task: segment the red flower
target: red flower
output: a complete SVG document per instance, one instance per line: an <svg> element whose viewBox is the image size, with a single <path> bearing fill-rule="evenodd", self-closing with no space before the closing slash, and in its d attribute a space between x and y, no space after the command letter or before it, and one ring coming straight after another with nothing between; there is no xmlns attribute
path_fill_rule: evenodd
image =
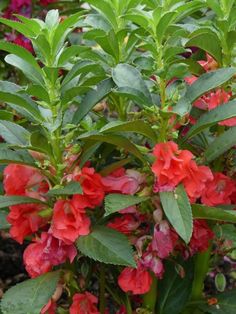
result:
<svg viewBox="0 0 236 314"><path fill-rule="evenodd" d="M18 14L30 17L31 13L31 4L32 0L11 0L11 1L7 9L4 13L3 17L9 19L13 17L13 14Z"/></svg>
<svg viewBox="0 0 236 314"><path fill-rule="evenodd" d="M124 168L120 168L109 175L103 178L102 177L102 182L105 187L105 191L108 192L118 192L124 194L129 194L133 195L139 190L140 184L144 183L145 177L137 171L133 170L125 170Z"/></svg>
<svg viewBox="0 0 236 314"><path fill-rule="evenodd" d="M123 214L122 216L118 217L117 217L110 222L109 222L107 226L118 231L127 235L131 234L132 232L133 231L134 231L139 227L140 223L132 214Z"/></svg>
<svg viewBox="0 0 236 314"><path fill-rule="evenodd" d="M17 241L18 242L22 244L24 239L26 236L36 232L46 223L46 219L43 218L38 215L38 212L44 208L43 206L35 204L28 204L26 205L15 205L10 207L10 212L7 217L7 221L11 224L10 233L11 237Z"/></svg>
<svg viewBox="0 0 236 314"><path fill-rule="evenodd" d="M210 168L209 168L205 166L198 166L194 160L191 160L186 166L185 173L186 171L186 176L183 181L184 186L189 197L191 202L195 202L197 198L199 198L202 194L206 187L207 182L211 181L213 178L212 172L211 172Z"/></svg>
<svg viewBox="0 0 236 314"><path fill-rule="evenodd" d="M26 196L39 199L44 199L42 193L46 193L48 189L48 184L45 185L45 179L41 173L36 169L28 166L15 164L9 164L4 170L4 182L3 182L6 195L19 195Z"/></svg>
<svg viewBox="0 0 236 314"><path fill-rule="evenodd" d="M208 249L210 240L213 239L214 235L214 234L207 224L204 220L194 220L193 228L193 232L192 237L189 244L190 251L192 255L198 252L203 252L207 250Z"/></svg>
<svg viewBox="0 0 236 314"><path fill-rule="evenodd" d="M86 292L82 294L78 294L78 293L73 296L73 302L70 308L70 314L99 314L99 312L97 308L98 299L92 294L86 291Z"/></svg>
<svg viewBox="0 0 236 314"><path fill-rule="evenodd" d="M153 251L157 252L157 256L162 259L167 258L174 249L175 244L176 240L172 235L172 234L171 230L167 221L162 221L160 224L155 226L153 238L151 244L152 251Z"/></svg>
<svg viewBox="0 0 236 314"><path fill-rule="evenodd" d="M193 156L192 153L186 150L179 150L177 144L172 141L168 141L170 142L157 144L154 148L153 153L157 160L153 163L152 168L153 173L156 175L157 179L154 189L155 192L173 190L175 186L176 186L182 181L185 176L185 164L189 163Z"/></svg>
<svg viewBox="0 0 236 314"><path fill-rule="evenodd" d="M52 234L44 232L41 236L41 239L37 239L34 243L30 244L26 249L23 256L25 266L27 271L32 278L36 277L51 270L53 266L56 266L65 262L68 257L71 263L77 254L76 249L73 245L68 245L58 239L54 238Z"/></svg>
<svg viewBox="0 0 236 314"><path fill-rule="evenodd" d="M231 204L231 195L236 189L234 181L228 177L221 173L214 173L214 177L212 181L207 182L205 189L203 190L201 200L203 204L210 206L215 206L223 204Z"/></svg>
<svg viewBox="0 0 236 314"><path fill-rule="evenodd" d="M51 228L53 236L63 241L67 244L71 244L81 235L85 235L89 234L90 220L85 214L85 210L80 208L78 203L74 198L71 200L59 200L55 203L53 211L52 226Z"/></svg>
<svg viewBox="0 0 236 314"><path fill-rule="evenodd" d="M17 34L6 34L8 35L4 38L8 41L11 42L28 50L29 52L34 53L34 50L31 41L22 35L21 34L15 35Z"/></svg>
<svg viewBox="0 0 236 314"><path fill-rule="evenodd" d="M7 166L4 170L4 180L3 182L6 195L19 195L26 196L42 200L45 200L44 194L48 189L48 185L44 178L38 170L28 166L13 164ZM43 205L35 204L24 204L20 205L10 206L10 212L7 218L8 222L12 225L10 229L10 233L13 239L14 239L20 243L22 243L25 236L29 235L35 232L42 226L46 223L46 220L42 218L37 213L44 208Z"/></svg>
<svg viewBox="0 0 236 314"><path fill-rule="evenodd" d="M80 203L80 207L83 208L87 207L92 208L99 206L102 202L104 198L104 187L102 183L102 178L99 174L95 173L95 172L94 168L83 167L80 172L76 172L73 176L73 180L77 181L81 184L83 191L83 195L76 195L77 201Z"/></svg>
<svg viewBox="0 0 236 314"><path fill-rule="evenodd" d="M129 267L124 268L118 278L118 283L120 287L124 292L128 292L130 291L134 294L143 294L147 293L150 289L152 281L152 278L148 271L139 263L137 269Z"/></svg>

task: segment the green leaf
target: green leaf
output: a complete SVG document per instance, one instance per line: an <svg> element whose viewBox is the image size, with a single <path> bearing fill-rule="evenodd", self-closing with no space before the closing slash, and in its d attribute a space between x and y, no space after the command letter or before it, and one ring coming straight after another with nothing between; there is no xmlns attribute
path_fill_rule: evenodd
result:
<svg viewBox="0 0 236 314"><path fill-rule="evenodd" d="M203 30L202 32L192 36L192 38L184 45L187 47L193 47L195 46L202 49L207 52L212 56L220 63L221 63L222 59L222 50L221 43L217 35L213 32L209 30Z"/></svg>
<svg viewBox="0 0 236 314"><path fill-rule="evenodd" d="M0 100L7 103L8 105L23 115L29 117L32 121L37 122L42 122L42 119L43 120L37 107L30 97L25 94L21 93L21 90L19 86L10 82L4 81L0 81Z"/></svg>
<svg viewBox="0 0 236 314"><path fill-rule="evenodd" d="M230 118L236 117L236 100L233 100L220 106L204 114L200 117L195 125L190 129L185 138L185 139L190 138L196 135L205 129L219 122L227 119Z"/></svg>
<svg viewBox="0 0 236 314"><path fill-rule="evenodd" d="M108 228L104 226L96 226L89 235L85 236L80 236L76 243L78 250L86 256L103 263L108 264L127 266L135 267L136 265L132 253L132 248L126 236L120 233L115 230Z"/></svg>
<svg viewBox="0 0 236 314"><path fill-rule="evenodd" d="M146 123L142 120L135 120L133 121L129 121L125 122L119 121L114 121L107 124L101 129L100 128L100 132L104 133L117 132L134 132L140 134L141 134L154 141L156 141L156 135L154 131L149 124Z"/></svg>
<svg viewBox="0 0 236 314"><path fill-rule="evenodd" d="M79 194L83 194L83 192L81 186L78 182L72 181L65 186L60 188L55 188L48 191L47 195L70 195Z"/></svg>
<svg viewBox="0 0 236 314"><path fill-rule="evenodd" d="M194 101L205 93L223 84L233 77L236 72L236 68L222 68L217 70L209 72L208 72L199 77L197 81L196 81L191 85L187 87L187 90L185 94L178 102L172 111L182 116L188 113L191 109L191 105Z"/></svg>
<svg viewBox="0 0 236 314"><path fill-rule="evenodd" d="M149 197L145 197L120 194L110 194L105 197L105 214L106 216L119 211L126 208L131 206L136 205L145 201L149 199Z"/></svg>
<svg viewBox="0 0 236 314"><path fill-rule="evenodd" d="M84 11L81 11L71 15L60 23L56 29L53 37L52 44L52 51L55 56L57 52L61 47L66 37L76 26L82 17L82 16L84 13Z"/></svg>
<svg viewBox="0 0 236 314"><path fill-rule="evenodd" d="M59 23L59 14L58 10L51 10L49 12L48 10L45 20L45 24L49 27L47 28L52 29L56 27Z"/></svg>
<svg viewBox="0 0 236 314"><path fill-rule="evenodd" d="M174 8L177 13L177 17L176 15L175 23L176 23L182 20L186 17L193 15L191 14L207 6L204 0L194 0L196 1L192 1L182 4L184 5L180 5Z"/></svg>
<svg viewBox="0 0 236 314"><path fill-rule="evenodd" d="M87 2L96 8L110 23L113 26L114 30L118 30L116 29L118 28L116 15L115 16L114 10L109 2L105 0L99 0L101 1L93 0L88 0Z"/></svg>
<svg viewBox="0 0 236 314"><path fill-rule="evenodd" d="M216 305L207 305L207 303L200 305L200 309L204 310L204 313L215 314L235 314L236 312L236 301L235 297L236 293L236 289L233 289L233 290L223 293L218 294L214 296L211 296L211 298L216 298L218 302L217 303Z"/></svg>
<svg viewBox="0 0 236 314"><path fill-rule="evenodd" d="M32 203L41 204L46 204L38 199L31 198L23 196L17 196L13 195L15 196L0 196L0 208L3 208L19 204L34 204Z"/></svg>
<svg viewBox="0 0 236 314"><path fill-rule="evenodd" d="M106 176L108 175L117 169L118 169L131 162L132 160L132 159L130 156L129 158L123 159L108 165L99 172L102 176Z"/></svg>
<svg viewBox="0 0 236 314"><path fill-rule="evenodd" d="M15 16L26 25L29 29L35 33L36 36L41 31L42 25L41 25L43 22L36 19L30 18L30 19L22 15L18 14L14 14L14 16Z"/></svg>
<svg viewBox="0 0 236 314"><path fill-rule="evenodd" d="M14 151L10 149L6 148L1 148L0 151L0 164L13 163L30 165L31 166L35 166L34 160L28 152L23 150Z"/></svg>
<svg viewBox="0 0 236 314"><path fill-rule="evenodd" d="M129 140L125 137L119 135L107 134L107 135L94 132L88 132L90 133L86 133L79 136L78 139L85 140L90 140L95 141L108 143L124 149L128 152L129 152L135 156L143 162L146 163L146 161L144 157L137 147Z"/></svg>
<svg viewBox="0 0 236 314"><path fill-rule="evenodd" d="M5 57L5 61L9 64L21 70L25 75L30 80L36 83L37 84L43 85L44 82L42 76L38 73L40 72L36 71L34 67L33 67L27 62L23 59L13 54L10 54Z"/></svg>
<svg viewBox="0 0 236 314"><path fill-rule="evenodd" d="M30 134L26 129L19 125L11 122L9 121L0 120L0 134L4 139L7 143L22 146L26 146L29 144L29 140Z"/></svg>
<svg viewBox="0 0 236 314"><path fill-rule="evenodd" d="M73 122L74 124L78 124L89 112L94 106L108 95L111 91L114 86L112 79L106 79L97 85L95 89L88 92L83 99L78 109L75 113L73 118Z"/></svg>
<svg viewBox="0 0 236 314"><path fill-rule="evenodd" d="M2 50L15 55L22 59L29 64L40 74L42 74L42 71L36 60L30 52L24 48L18 45L8 42L4 41L0 41L0 50Z"/></svg>
<svg viewBox="0 0 236 314"><path fill-rule="evenodd" d="M159 282L158 287L158 314L178 314L182 312L186 305L189 299L191 294L193 278L194 270L194 264L192 260L187 261L183 262L182 261L180 266L184 271L185 275L182 279L177 272L172 262L166 261L164 266L165 270L164 278Z"/></svg>
<svg viewBox="0 0 236 314"><path fill-rule="evenodd" d="M151 95L140 73L137 69L132 66L128 64L118 64L112 71L112 77L118 88L128 88L132 87L132 89L137 91L137 92L142 94L143 98L147 99L146 100L146 105L151 104L152 104L152 100Z"/></svg>
<svg viewBox="0 0 236 314"><path fill-rule="evenodd" d="M25 37L30 38L35 36L34 32L29 28L25 25L23 23L19 22L4 18L0 18L0 23L1 23L10 27L16 30L20 33L24 35Z"/></svg>
<svg viewBox="0 0 236 314"><path fill-rule="evenodd" d="M174 19L176 15L176 12L166 12L160 19L156 27L156 32L157 38L159 42L160 43L161 43L169 25L171 24Z"/></svg>
<svg viewBox="0 0 236 314"><path fill-rule="evenodd" d="M226 131L218 137L209 145L204 154L204 156L207 162L210 162L214 160L236 144L236 127L233 127Z"/></svg>
<svg viewBox="0 0 236 314"><path fill-rule="evenodd" d="M65 48L61 54L60 55L58 59L57 64L58 67L62 67L64 65L68 62L69 62L71 58L76 56L80 54L81 53L85 53L86 51L90 51L90 48L88 47L76 45L72 45L72 46Z"/></svg>
<svg viewBox="0 0 236 314"><path fill-rule="evenodd" d="M218 221L222 221L227 222L236 223L236 211L234 210L225 210L221 208L215 207L211 207L203 205L197 204L192 204L192 208L193 216L195 219L204 219Z"/></svg>
<svg viewBox="0 0 236 314"><path fill-rule="evenodd" d="M75 64L65 77L62 83L62 86L66 85L68 83L74 78L78 76L79 74L84 73L92 72L101 74L99 73L104 73L104 70L97 64L92 61L88 60L82 60Z"/></svg>
<svg viewBox="0 0 236 314"><path fill-rule="evenodd" d="M7 221L6 216L7 218L8 212L1 210L0 213L0 230L4 230L9 229L10 225Z"/></svg>
<svg viewBox="0 0 236 314"><path fill-rule="evenodd" d="M189 243L192 235L193 227L193 220L191 207L189 202L188 197L183 186L179 185L174 192L160 192L160 196L164 211L168 219L176 231L185 242Z"/></svg>
<svg viewBox="0 0 236 314"><path fill-rule="evenodd" d="M1 309L3 314L39 314L44 305L46 305L54 293L56 289L59 280L60 274L59 272L50 272L45 274L34 279L30 279L23 282L9 289L4 295L1 304Z"/></svg>
<svg viewBox="0 0 236 314"><path fill-rule="evenodd" d="M30 148L31 150L35 150L49 155L53 155L51 146L49 143L47 138L39 131L36 131L32 133L30 137L30 143L31 147Z"/></svg>

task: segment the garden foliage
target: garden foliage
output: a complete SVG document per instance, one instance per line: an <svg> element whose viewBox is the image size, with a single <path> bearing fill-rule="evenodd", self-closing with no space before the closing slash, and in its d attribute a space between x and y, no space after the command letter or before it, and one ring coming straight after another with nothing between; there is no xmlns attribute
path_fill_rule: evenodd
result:
<svg viewBox="0 0 236 314"><path fill-rule="evenodd" d="M235 290L227 291L227 279L222 272L213 270L221 255L228 259L235 257L236 189L236 157L235 153L236 117L235 82L236 1L188 0L88 0L85 5L67 1L35 1L31 3L12 0L3 10L0 21L7 35L0 42L1 53L4 58L0 84L0 158L3 186L0 198L0 228L9 231L12 238L21 244L25 241L29 244L24 252L24 264L30 279L11 288L2 296L1 309L3 314L51 314L146 313L170 314L236 313ZM204 291L204 281L209 270L214 275L217 293ZM39 5L49 10L44 19ZM32 12L41 17L30 18Z"/></svg>

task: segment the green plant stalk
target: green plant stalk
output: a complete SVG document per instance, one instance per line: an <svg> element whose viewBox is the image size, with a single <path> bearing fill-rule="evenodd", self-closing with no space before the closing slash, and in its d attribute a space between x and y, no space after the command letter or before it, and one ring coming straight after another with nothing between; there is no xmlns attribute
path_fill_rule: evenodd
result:
<svg viewBox="0 0 236 314"><path fill-rule="evenodd" d="M132 314L133 313L131 303L128 295L126 295L126 310L127 314Z"/></svg>
<svg viewBox="0 0 236 314"><path fill-rule="evenodd" d="M99 308L100 314L104 314L105 312L106 307L105 290L105 272L104 265L101 265L100 270L99 287L100 285L99 298L100 296Z"/></svg>
<svg viewBox="0 0 236 314"><path fill-rule="evenodd" d="M212 245L210 245L207 251L202 253L197 254L195 262L194 275L193 286L192 290L191 301L195 301L201 299L202 299L203 295L204 281L207 273L209 269L209 265L211 254L212 249Z"/></svg>
<svg viewBox="0 0 236 314"><path fill-rule="evenodd" d="M157 279L153 274L152 279L152 284L149 292L144 295L143 298L143 307L147 308L148 310L152 311L153 314L155 314L155 309L157 298Z"/></svg>

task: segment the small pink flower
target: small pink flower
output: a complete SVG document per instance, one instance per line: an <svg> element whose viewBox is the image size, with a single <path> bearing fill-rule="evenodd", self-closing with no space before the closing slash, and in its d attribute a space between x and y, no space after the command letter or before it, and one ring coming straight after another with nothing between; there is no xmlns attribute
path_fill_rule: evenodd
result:
<svg viewBox="0 0 236 314"><path fill-rule="evenodd" d="M151 245L152 251L156 252L158 257L162 259L167 258L174 249L175 243L174 239L172 236L171 230L167 221L162 221L160 224L155 226L154 230L153 239L151 243Z"/></svg>
<svg viewBox="0 0 236 314"><path fill-rule="evenodd" d="M164 273L164 266L161 259L156 256L154 252L146 252L142 257L141 261L142 265L151 270L158 278L162 278Z"/></svg>
<svg viewBox="0 0 236 314"><path fill-rule="evenodd" d="M125 170L124 168L120 168L109 175L105 177L102 178L102 182L105 187L105 191L108 192L118 192L124 194L128 194L132 195L136 193L139 189L141 184L145 181L145 177L137 171L133 170Z"/></svg>
<svg viewBox="0 0 236 314"><path fill-rule="evenodd" d="M77 254L76 248L72 245L68 245L64 243L64 242L53 237L51 233L42 232L41 239L34 240L36 242L31 244L25 249L23 257L25 266L27 271L32 278L36 277L51 270L55 266L59 265L63 263L68 259L72 262Z"/></svg>

